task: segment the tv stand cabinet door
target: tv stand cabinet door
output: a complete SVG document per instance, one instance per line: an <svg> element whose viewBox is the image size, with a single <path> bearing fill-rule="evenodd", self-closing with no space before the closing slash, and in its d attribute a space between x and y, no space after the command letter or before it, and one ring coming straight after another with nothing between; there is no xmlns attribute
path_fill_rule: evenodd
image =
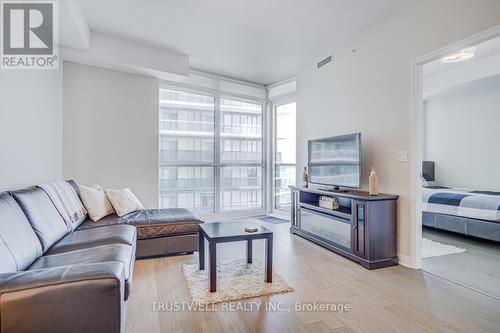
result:
<svg viewBox="0 0 500 333"><path fill-rule="evenodd" d="M300 228L300 208L299 199L300 195L299 191L295 190L291 190L291 227L294 228Z"/></svg>
<svg viewBox="0 0 500 333"><path fill-rule="evenodd" d="M365 258L367 257L367 242L368 244L367 235L367 221L368 211L367 213L368 206L366 202L362 201L352 200L352 209L353 221L352 226L353 230L352 235L353 235L352 240L353 244L352 245L353 254L360 257Z"/></svg>

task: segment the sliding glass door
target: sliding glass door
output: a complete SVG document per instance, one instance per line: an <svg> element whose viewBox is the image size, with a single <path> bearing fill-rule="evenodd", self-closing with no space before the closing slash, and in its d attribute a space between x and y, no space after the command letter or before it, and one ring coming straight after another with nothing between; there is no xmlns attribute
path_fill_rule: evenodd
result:
<svg viewBox="0 0 500 333"><path fill-rule="evenodd" d="M274 161L274 209L283 210L288 210L291 206L291 192L288 186L296 184L296 102L281 104L274 107L274 124L275 122L274 139L275 154Z"/></svg>
<svg viewBox="0 0 500 333"><path fill-rule="evenodd" d="M263 204L263 124L263 104L213 95L206 95L161 88L160 93L159 160L160 206L164 208L185 207L201 213L214 213L238 210L262 208Z"/></svg>

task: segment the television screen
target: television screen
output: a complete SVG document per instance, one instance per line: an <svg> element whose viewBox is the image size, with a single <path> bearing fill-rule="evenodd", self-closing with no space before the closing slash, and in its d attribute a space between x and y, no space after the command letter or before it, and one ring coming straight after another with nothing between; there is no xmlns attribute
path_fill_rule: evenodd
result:
<svg viewBox="0 0 500 333"><path fill-rule="evenodd" d="M340 136L314 140L309 141L309 181L312 183L342 187L357 188L361 187L361 133L345 135Z"/></svg>

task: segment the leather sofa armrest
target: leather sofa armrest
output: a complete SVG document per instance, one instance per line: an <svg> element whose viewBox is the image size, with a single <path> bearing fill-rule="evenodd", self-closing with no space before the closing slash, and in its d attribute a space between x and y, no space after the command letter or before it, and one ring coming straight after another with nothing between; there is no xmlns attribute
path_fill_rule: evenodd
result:
<svg viewBox="0 0 500 333"><path fill-rule="evenodd" d="M53 332L119 332L123 330L125 318L123 264L119 262L105 262L94 264L86 264L0 274L0 332L30 332L34 331Z"/></svg>

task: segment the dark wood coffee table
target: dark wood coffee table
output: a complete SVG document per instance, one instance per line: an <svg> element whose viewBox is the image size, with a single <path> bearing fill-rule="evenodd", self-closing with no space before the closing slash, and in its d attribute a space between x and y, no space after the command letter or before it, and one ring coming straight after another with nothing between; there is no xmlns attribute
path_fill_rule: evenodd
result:
<svg viewBox="0 0 500 333"><path fill-rule="evenodd" d="M251 222L219 222L217 223L204 223L199 225L199 266L200 270L205 270L205 239L207 239L209 246L209 267L210 283L209 288L210 292L216 292L216 274L217 270L216 263L216 247L217 243L243 241L247 241L247 262L252 264L252 241L255 239L265 239L266 253L265 276L265 281L271 284L272 280L273 237L273 232L258 224ZM253 227L257 228L257 232L249 233L244 230L245 227Z"/></svg>

